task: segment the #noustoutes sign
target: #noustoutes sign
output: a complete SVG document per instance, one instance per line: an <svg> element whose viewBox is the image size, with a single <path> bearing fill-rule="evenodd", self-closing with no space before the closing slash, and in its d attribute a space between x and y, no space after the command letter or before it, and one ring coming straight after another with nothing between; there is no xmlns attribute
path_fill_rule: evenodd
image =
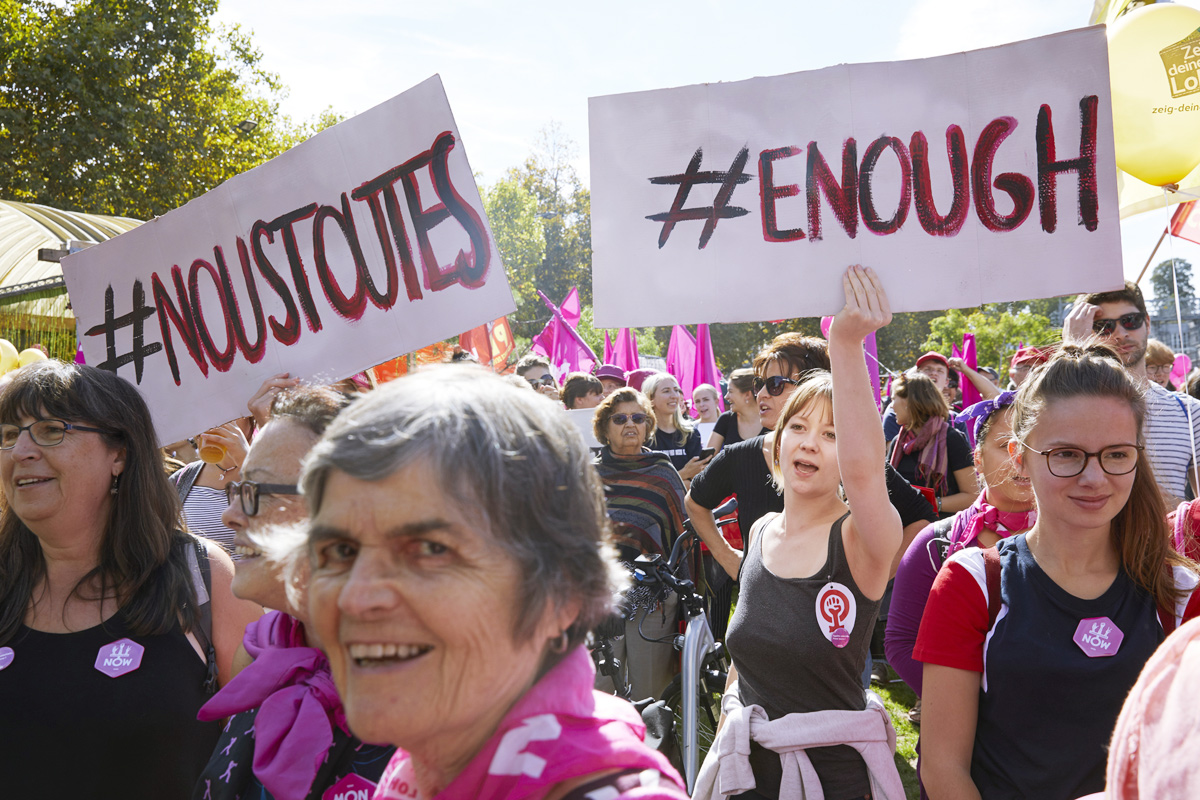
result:
<svg viewBox="0 0 1200 800"><path fill-rule="evenodd" d="M843 304L842 276L848 264L862 263L879 271L895 311L931 310L1118 288L1123 283L1106 37L1100 26L982 50L906 62L847 65L789 75L590 98L590 143L595 324L600 328L750 321L834 314Z"/></svg>
<svg viewBox="0 0 1200 800"><path fill-rule="evenodd" d="M265 378L284 371L310 382L331 382L507 314L515 307L440 77L434 76L391 100L319 134L260 167L236 177L182 207L111 240L63 259L63 269L87 363L116 372L136 385L148 401L162 442L176 441L246 413L246 402Z"/></svg>

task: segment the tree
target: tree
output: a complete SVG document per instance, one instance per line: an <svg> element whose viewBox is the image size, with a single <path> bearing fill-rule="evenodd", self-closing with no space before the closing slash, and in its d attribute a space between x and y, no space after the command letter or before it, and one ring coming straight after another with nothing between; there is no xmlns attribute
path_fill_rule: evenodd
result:
<svg viewBox="0 0 1200 800"><path fill-rule="evenodd" d="M1160 262L1154 269L1151 276L1151 284L1154 296L1154 302L1160 314L1174 315L1175 305L1175 285L1178 285L1181 310L1186 314L1195 302L1195 294L1191 281L1192 274L1190 261L1180 258L1172 258Z"/></svg>
<svg viewBox="0 0 1200 800"><path fill-rule="evenodd" d="M494 239L507 273L509 284L519 309L539 309L548 316L545 308L537 297L535 280L536 271L545 256L546 244L543 220L538 217L538 198L524 186L518 176L513 173L481 191Z"/></svg>
<svg viewBox="0 0 1200 800"><path fill-rule="evenodd" d="M260 68L260 54L238 26L214 30L209 22L218 0L0 0L0 184L8 198L88 212L147 218L164 213L272 157L340 117L329 111L308 125L296 125L278 110L285 90L276 76ZM237 126L245 120L256 124L248 133Z"/></svg>
<svg viewBox="0 0 1200 800"><path fill-rule="evenodd" d="M1006 372L1011 358L1020 344L1045 345L1055 341L1060 334L1045 316L1023 311L1016 315L1004 311L998 314L983 309L967 312L961 309L952 309L928 322L929 334L922 345L923 351L934 350L948 355L953 345L961 345L963 333L974 333L976 338L976 352L978 365L995 367L1002 375Z"/></svg>
<svg viewBox="0 0 1200 800"><path fill-rule="evenodd" d="M515 335L526 338L536 335L550 315L533 290L538 288L555 302L559 302L573 286L578 287L582 304L591 305L590 194L579 179L571 163L575 153L575 144L562 133L560 124L552 123L542 130L535 150L520 168L513 168L500 183L512 182L536 199L536 215L542 224L545 247L539 263L522 262L510 270L510 279L514 279L520 291L515 291L518 308L512 325Z"/></svg>

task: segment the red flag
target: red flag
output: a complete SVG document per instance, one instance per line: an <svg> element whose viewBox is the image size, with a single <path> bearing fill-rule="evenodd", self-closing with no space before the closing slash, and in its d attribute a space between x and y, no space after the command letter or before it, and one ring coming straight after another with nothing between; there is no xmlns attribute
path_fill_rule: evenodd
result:
<svg viewBox="0 0 1200 800"><path fill-rule="evenodd" d="M1195 201L1190 201L1179 204L1171 219L1169 230L1171 235L1200 244L1200 215L1193 214Z"/></svg>
<svg viewBox="0 0 1200 800"><path fill-rule="evenodd" d="M462 334L459 343L462 348L473 353L481 365L489 366L496 370L502 370L515 348L512 332L506 317L501 317L493 322L484 324Z"/></svg>

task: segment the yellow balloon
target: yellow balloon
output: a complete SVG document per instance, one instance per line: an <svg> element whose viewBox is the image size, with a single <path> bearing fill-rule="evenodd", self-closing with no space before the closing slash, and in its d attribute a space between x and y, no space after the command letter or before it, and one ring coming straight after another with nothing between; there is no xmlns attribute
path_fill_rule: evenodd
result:
<svg viewBox="0 0 1200 800"><path fill-rule="evenodd" d="M9 340L0 338L0 374L5 373L19 366L19 354L15 346Z"/></svg>
<svg viewBox="0 0 1200 800"><path fill-rule="evenodd" d="M1200 163L1200 10L1181 4L1155 3L1130 12L1108 28L1109 53L1116 160L1122 170L1149 184L1160 186L1179 182Z"/></svg>
<svg viewBox="0 0 1200 800"><path fill-rule="evenodd" d="M23 367L33 363L47 359L46 354L39 350L30 348L19 352L19 365Z"/></svg>

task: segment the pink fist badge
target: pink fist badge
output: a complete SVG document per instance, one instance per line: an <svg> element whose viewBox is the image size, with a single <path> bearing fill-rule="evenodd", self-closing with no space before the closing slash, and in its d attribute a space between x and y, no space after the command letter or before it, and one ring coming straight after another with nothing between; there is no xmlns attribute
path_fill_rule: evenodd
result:
<svg viewBox="0 0 1200 800"><path fill-rule="evenodd" d="M833 581L824 586L817 596L816 605L817 623L824 637L837 647L845 647L848 643L856 621L856 603L853 593L844 585Z"/></svg>
<svg viewBox="0 0 1200 800"><path fill-rule="evenodd" d="M100 649L93 668L105 674L115 678L126 674L139 668L144 654L144 647L128 638L124 638L105 645Z"/></svg>
<svg viewBox="0 0 1200 800"><path fill-rule="evenodd" d="M1092 658L1112 656L1116 654L1123 640L1123 634L1108 617L1104 617L1083 619L1079 624L1073 638L1075 642L1088 657Z"/></svg>

